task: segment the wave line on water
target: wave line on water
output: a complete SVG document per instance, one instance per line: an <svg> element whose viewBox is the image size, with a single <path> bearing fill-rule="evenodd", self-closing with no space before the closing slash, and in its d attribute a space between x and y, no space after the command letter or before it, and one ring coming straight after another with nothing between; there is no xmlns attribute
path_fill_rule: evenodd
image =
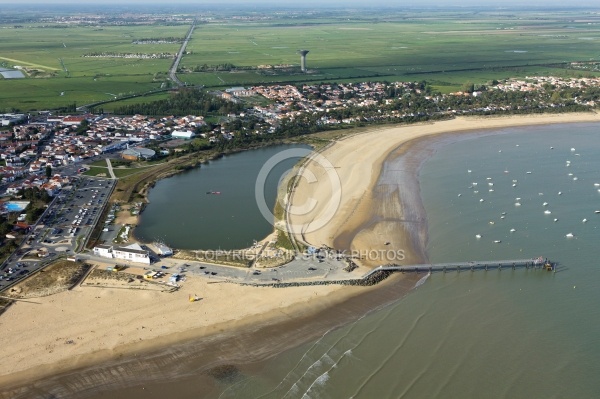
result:
<svg viewBox="0 0 600 399"><path fill-rule="evenodd" d="M409 383L404 390L398 397L401 398L405 396L414 386L425 374L427 371L426 369L422 369Z"/></svg>
<svg viewBox="0 0 600 399"><path fill-rule="evenodd" d="M383 322L390 314L394 310L393 306L389 306L385 314L374 327L365 334L362 337L353 347L343 353L342 358L346 353L350 353L355 349L364 342L364 340L380 327ZM346 333L346 334L341 336L336 342L332 344L328 350L324 353L318 361L337 345L341 340L347 336L360 321L366 317L371 314L371 312L367 312L353 323ZM296 381L292 386L286 393L282 398L285 398L289 394L293 387L297 385L307 374L312 366L312 364ZM270 392L269 393L273 392L274 390ZM341 360L341 358L337 361Z"/></svg>
<svg viewBox="0 0 600 399"><path fill-rule="evenodd" d="M312 388L315 384L321 385L321 386L325 384L329 379L329 370L319 375L321 376L317 377L305 392L302 396L302 399L306 398L309 399L308 393Z"/></svg>
<svg viewBox="0 0 600 399"><path fill-rule="evenodd" d="M329 374L333 369L337 367L337 366L346 355L352 355L352 349L349 349L344 352L343 353L339 359L333 363L331 367L325 372L315 379L313 382L305 392L302 397L308 397L307 395L314 385L317 383L322 386L323 386L326 381L329 380L330 374ZM323 382L322 377L326 375L326 379Z"/></svg>
<svg viewBox="0 0 600 399"><path fill-rule="evenodd" d="M255 399L262 398L278 389L290 375L300 364L303 360L313 348L324 339L326 335L333 331L335 329L330 329L323 334L320 339L308 349L303 355L299 362L295 366L274 389L261 396ZM351 324L346 334L341 336L336 342L332 344L329 348L320 358L321 358L325 355L347 335L351 332L356 325L364 318L372 312L367 312ZM301 380L308 370L307 370L290 388L283 397L287 396L293 386L297 384ZM375 328L367 333L367 336L375 330ZM387 313L389 315L392 309L391 306ZM363 341L361 340L354 348Z"/></svg>
<svg viewBox="0 0 600 399"><path fill-rule="evenodd" d="M401 341L394 348L381 364L374 370L358 388L356 392L350 396L355 397L360 394L369 382L375 375L381 371L381 370L391 359L398 351L401 347L402 348L412 333L419 323L421 319L425 316L425 313L421 313L413 322L410 328L406 333Z"/></svg>
<svg viewBox="0 0 600 399"><path fill-rule="evenodd" d="M296 369L302 362L307 356L309 352L319 344L324 338L327 334L333 330L333 328L323 333L321 337L308 349L305 352L300 359L296 364L286 375L280 382L277 386L270 391L260 396L256 397L256 399L260 399L276 391ZM286 394L287 396L287 391Z"/></svg>

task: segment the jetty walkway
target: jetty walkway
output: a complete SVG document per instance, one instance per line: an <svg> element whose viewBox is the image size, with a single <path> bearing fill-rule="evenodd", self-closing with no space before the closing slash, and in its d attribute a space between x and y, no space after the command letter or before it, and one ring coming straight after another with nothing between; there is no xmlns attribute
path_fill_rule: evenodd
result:
<svg viewBox="0 0 600 399"><path fill-rule="evenodd" d="M438 272L442 273L449 272L500 270L505 269L513 270L518 268L543 270L555 272L557 264L541 257L535 258L510 260L492 261L480 261L411 265L382 265L372 270L360 277L341 277L337 274L323 279L299 280L291 281L293 280L270 282L244 282L243 285L264 286L268 286L277 288L301 286L324 285L334 284L345 285L349 285L368 286L377 284L395 273L427 273L429 274Z"/></svg>
<svg viewBox="0 0 600 399"><path fill-rule="evenodd" d="M409 273L409 272L416 273L424 272L429 273L438 272L488 270L493 269L512 268L510 269L523 268L543 268L550 271L555 271L555 264L548 260L549 259L537 258L510 260L490 261L478 261L431 264L409 265L382 265L372 270L363 276L363 279L367 279L374 274L383 271Z"/></svg>

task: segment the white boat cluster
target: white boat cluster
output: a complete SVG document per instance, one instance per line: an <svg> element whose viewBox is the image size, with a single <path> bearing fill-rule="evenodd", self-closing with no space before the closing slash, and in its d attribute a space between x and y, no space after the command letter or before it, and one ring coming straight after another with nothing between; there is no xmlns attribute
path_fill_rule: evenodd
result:
<svg viewBox="0 0 600 399"><path fill-rule="evenodd" d="M546 208L550 205L546 200L541 204L544 209L544 215L551 215L552 211ZM486 177L490 193L495 191L493 190L494 184L492 177ZM477 194L480 192L477 190L478 182L472 182L468 187L469 189L473 189L473 194ZM515 207L521 207L521 198L516 196L514 204ZM572 173L568 173L568 176L574 181L578 181L578 177ZM600 183L594 183L593 186L600 194ZM574 238L576 237L571 231L564 236L567 238ZM512 187L517 187L518 179L512 179ZM578 153L575 153L576 149L571 147L570 152L577 156L582 156ZM572 162L567 159L565 166L570 167L572 166ZM500 219L505 219L507 213L502 211ZM508 231L511 233L516 233L518 229L512 228ZM476 234L475 237L478 240L482 238L482 234ZM502 242L501 240L494 240L491 242L498 244ZM581 223L587 223L589 219L583 218ZM470 169L467 169L467 173L472 174L474 170ZM527 171L525 172L528 176L533 173L532 171ZM485 202L485 198L480 198L479 201L481 203ZM555 223L560 220L556 217L552 219ZM489 221L489 225L495 225L495 221ZM558 190L557 195L560 196L564 193ZM594 214L600 214L600 210L595 210ZM505 170L503 173L508 174L509 170ZM545 194L541 192L537 195L542 196ZM458 197L462 197L462 194L458 194ZM554 150L552 146L549 149ZM518 143L515 147L519 147ZM503 151L499 150L500 154Z"/></svg>

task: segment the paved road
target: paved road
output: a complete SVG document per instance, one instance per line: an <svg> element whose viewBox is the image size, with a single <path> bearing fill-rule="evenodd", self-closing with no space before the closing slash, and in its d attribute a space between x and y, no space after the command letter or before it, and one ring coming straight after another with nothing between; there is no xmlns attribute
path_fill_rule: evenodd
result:
<svg viewBox="0 0 600 399"><path fill-rule="evenodd" d="M112 179L116 179L116 177L113 170L112 164L110 158L107 157L106 160L106 162L109 174L111 178Z"/></svg>
<svg viewBox="0 0 600 399"><path fill-rule="evenodd" d="M173 82L179 86L185 86L178 78L176 74L178 67L182 57L185 52L185 49L192 35L193 31L195 27L195 21L190 28L186 37L178 53L177 54L176 58L169 71L170 78Z"/></svg>

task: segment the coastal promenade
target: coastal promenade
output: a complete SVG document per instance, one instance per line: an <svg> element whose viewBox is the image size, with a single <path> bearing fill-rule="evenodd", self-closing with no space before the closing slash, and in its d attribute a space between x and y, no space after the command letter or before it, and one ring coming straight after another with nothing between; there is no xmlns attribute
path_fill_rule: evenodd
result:
<svg viewBox="0 0 600 399"><path fill-rule="evenodd" d="M348 285L373 285L378 283L395 273L435 273L526 269L555 271L556 264L542 258L482 261L471 261L431 264L401 265L382 265L365 272L363 268L351 270L348 267L350 259L342 258L326 257L321 259L307 256L299 256L290 262L281 266L270 268L248 268L227 266L212 263L165 258L151 266L143 267L144 270L149 270L171 274L178 274L202 278L214 283L231 283L245 285L282 287L305 285L327 285L331 284ZM114 265L114 261L86 254L80 254L78 259L90 261L96 264ZM142 267L132 263L120 262L135 270Z"/></svg>

